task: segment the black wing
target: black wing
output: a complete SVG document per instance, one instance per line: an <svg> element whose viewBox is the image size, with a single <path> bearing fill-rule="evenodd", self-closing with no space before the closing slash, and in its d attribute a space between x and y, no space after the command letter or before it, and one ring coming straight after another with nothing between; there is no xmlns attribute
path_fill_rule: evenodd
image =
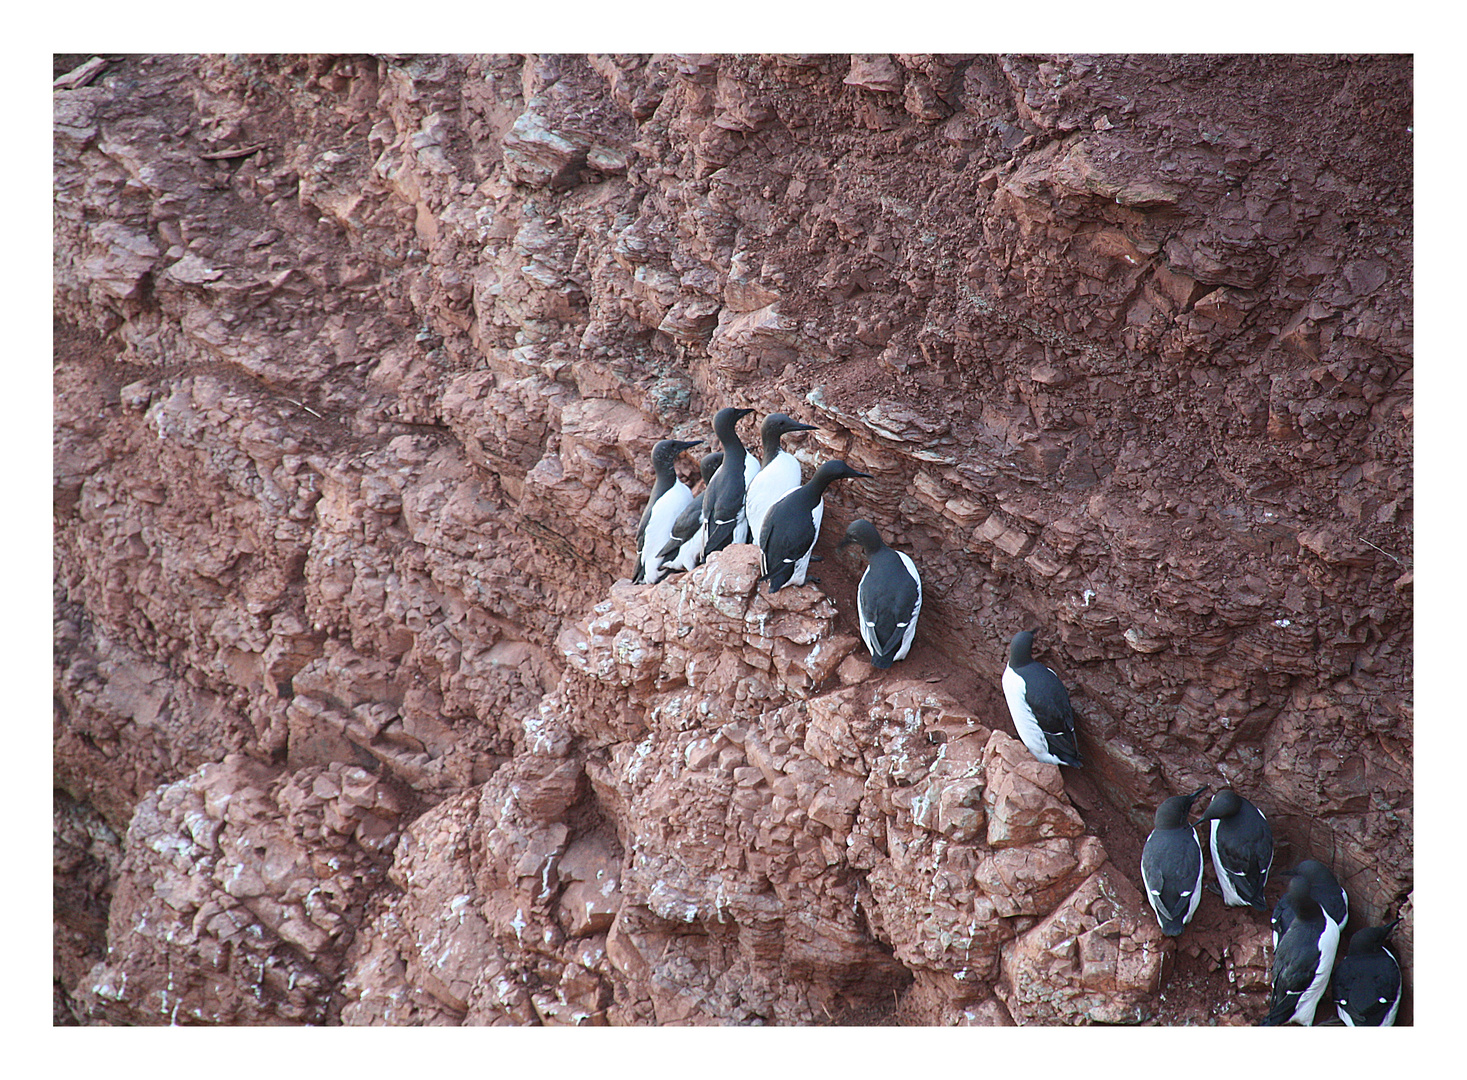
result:
<svg viewBox="0 0 1467 1080"><path fill-rule="evenodd" d="M739 514L743 507L745 495L742 462L737 470L729 468L726 460L719 468L705 493L703 504L703 516L707 529L704 549L705 557L728 546L733 540Z"/></svg>
<svg viewBox="0 0 1467 1080"><path fill-rule="evenodd" d="M670 539L661 551L656 554L659 559L666 559L674 557L681 546L693 537L702 519L703 499L694 499L684 508L674 523Z"/></svg>
<svg viewBox="0 0 1467 1080"><path fill-rule="evenodd" d="M1300 923L1297 919L1293 925L1299 928L1294 934L1282 940L1275 953L1269 1013L1263 1022L1265 1026L1281 1025L1288 1022L1296 1010L1303 995L1317 974L1320 957L1318 946L1318 938L1323 929L1322 920Z"/></svg>
<svg viewBox="0 0 1467 1080"><path fill-rule="evenodd" d="M817 539L811 513L778 513L780 504L776 503L764 519L759 540L761 551L763 577L768 579L770 592L776 592L790 581L798 561L812 549Z"/></svg>
<svg viewBox="0 0 1467 1080"><path fill-rule="evenodd" d="M1265 849L1271 851L1272 835L1265 819L1262 823L1267 845L1260 845L1258 835L1237 835L1217 824L1214 829L1216 849L1225 870L1234 876L1233 885L1241 897L1257 910L1266 911L1264 892L1267 870L1271 860L1260 853Z"/></svg>
<svg viewBox="0 0 1467 1080"><path fill-rule="evenodd" d="M919 588L896 553L888 548L875 552L870 570L861 580L858 590L858 608L860 617L875 624L869 628L873 641L878 647L872 654L873 666L889 668L900 646L919 598Z"/></svg>
<svg viewBox="0 0 1467 1080"><path fill-rule="evenodd" d="M1080 760L1073 711L1067 691L1057 675L1043 664L1032 662L1017 670L1026 683L1025 698L1056 756L1064 757L1066 752Z"/></svg>
<svg viewBox="0 0 1467 1080"><path fill-rule="evenodd" d="M1147 838L1142 855L1143 882L1148 890L1157 889L1160 893L1151 897L1153 904L1170 923L1179 924L1186 914L1192 898L1191 893L1197 887L1198 875L1201 868L1201 852L1198 846L1174 842L1176 834L1154 832ZM1173 933L1181 931L1178 925L1176 932L1163 927L1164 932Z"/></svg>
<svg viewBox="0 0 1467 1080"><path fill-rule="evenodd" d="M1347 1011L1357 1026L1380 1026L1400 995L1401 979L1399 967L1391 956L1383 950L1379 952L1362 955L1348 955L1341 960L1335 970L1332 1000Z"/></svg>

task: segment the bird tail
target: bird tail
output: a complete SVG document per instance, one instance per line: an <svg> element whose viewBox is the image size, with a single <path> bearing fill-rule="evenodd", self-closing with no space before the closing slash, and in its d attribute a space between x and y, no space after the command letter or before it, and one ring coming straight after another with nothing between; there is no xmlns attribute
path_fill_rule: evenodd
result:
<svg viewBox="0 0 1467 1080"><path fill-rule="evenodd" d="M1051 731L1045 730L1044 734L1048 750L1064 764L1073 767L1081 767L1082 761L1078 746L1078 741L1074 732L1070 730Z"/></svg>
<svg viewBox="0 0 1467 1080"><path fill-rule="evenodd" d="M1287 994L1273 1000L1268 1013L1258 1026L1281 1026L1287 1024L1293 1016L1298 1006L1298 1000L1297 995Z"/></svg>
<svg viewBox="0 0 1467 1080"><path fill-rule="evenodd" d="M793 575L793 568L788 566L781 566L757 580L769 580L769 591L772 595L789 583Z"/></svg>

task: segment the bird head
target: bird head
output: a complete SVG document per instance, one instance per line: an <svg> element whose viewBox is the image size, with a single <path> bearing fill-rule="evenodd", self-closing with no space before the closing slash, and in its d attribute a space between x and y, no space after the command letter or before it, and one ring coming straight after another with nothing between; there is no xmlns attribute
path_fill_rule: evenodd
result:
<svg viewBox="0 0 1467 1080"><path fill-rule="evenodd" d="M874 524L867 519L859 518L849 524L838 546L843 546L854 543L860 544L863 549L868 555L878 550L884 545Z"/></svg>

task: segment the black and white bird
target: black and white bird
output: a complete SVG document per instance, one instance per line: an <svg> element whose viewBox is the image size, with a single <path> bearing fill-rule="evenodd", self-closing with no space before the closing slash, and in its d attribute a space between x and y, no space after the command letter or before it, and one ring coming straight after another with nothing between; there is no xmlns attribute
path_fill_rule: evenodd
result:
<svg viewBox="0 0 1467 1080"><path fill-rule="evenodd" d="M701 440L687 441L664 439L655 444L652 454L655 483L638 525L637 538L638 559L632 583L656 583L665 574L660 553L670 538L673 525L680 513L691 503L693 498L689 487L676 475L675 460L683 451L701 444Z"/></svg>
<svg viewBox="0 0 1467 1080"><path fill-rule="evenodd" d="M1264 890L1273 856L1273 840L1271 828L1263 813L1253 804L1230 789L1222 789L1215 794L1199 822L1205 821L1209 823L1211 858L1221 895L1228 906L1250 906L1261 912L1267 912Z"/></svg>
<svg viewBox="0 0 1467 1080"><path fill-rule="evenodd" d="M1347 1026L1393 1026L1401 999L1402 981L1399 963L1385 944L1386 938L1399 922L1399 918L1386 925L1365 927L1357 931L1350 940L1347 954L1340 960L1333 973L1333 999L1339 1019Z"/></svg>
<svg viewBox="0 0 1467 1080"><path fill-rule="evenodd" d="M1333 924L1337 938L1348 918L1348 896L1327 866L1315 860L1303 860L1289 874L1296 877L1302 877L1308 883L1310 895L1323 910L1325 919ZM1287 892L1275 907L1271 920L1274 944L1276 948L1295 916Z"/></svg>
<svg viewBox="0 0 1467 1080"><path fill-rule="evenodd" d="M872 474L856 470L840 459L824 462L816 471L811 480L780 499L766 515L758 541L761 551L761 580L768 580L770 593L776 592L786 584L803 585L823 518L823 498L825 490L834 481L847 478L869 478Z"/></svg>
<svg viewBox="0 0 1467 1080"><path fill-rule="evenodd" d="M659 554L664 572L690 571L701 562L704 535L702 515L703 499L700 491L679 515L673 525L670 538ZM723 458L723 451L716 451L704 456L700 462L700 472L705 491Z"/></svg>
<svg viewBox="0 0 1467 1080"><path fill-rule="evenodd" d="M1339 939L1339 928L1327 919L1320 905L1312 896L1310 881L1304 875L1296 874L1291 878L1286 897L1290 904L1293 917L1286 931L1276 945L1272 968L1272 986L1268 1013L1261 1026L1275 1026L1292 1023L1311 1027L1317 1005L1326 990Z"/></svg>
<svg viewBox="0 0 1467 1080"><path fill-rule="evenodd" d="M862 517L849 525L840 544L859 543L866 554L868 565L859 582L857 592L857 613L861 637L870 652L872 665L880 670L888 668L897 660L904 659L911 649L922 604L922 590L920 576L912 559L906 554L887 547L872 522Z"/></svg>
<svg viewBox="0 0 1467 1080"><path fill-rule="evenodd" d="M1178 936L1196 912L1202 893L1203 855L1194 829L1188 822L1189 809L1205 787L1187 795L1176 795L1163 800L1155 812L1153 829L1145 841L1141 859L1142 876L1148 899L1163 933L1169 936Z"/></svg>
<svg viewBox="0 0 1467 1080"><path fill-rule="evenodd" d="M814 430L814 426L800 422L783 413L778 412L767 415L761 427L762 463L757 474L748 485L746 506L750 537L757 538L761 535L762 523L768 512L779 499L801 485L802 477L799 461L780 446L781 436L792 432Z"/></svg>
<svg viewBox="0 0 1467 1080"><path fill-rule="evenodd" d="M729 407L719 410L714 419L714 427L723 449L724 458L704 493L703 514L705 533L703 559L731 544L749 542L746 514L746 472L749 457L735 430L736 422L754 410Z"/></svg>
<svg viewBox="0 0 1467 1080"><path fill-rule="evenodd" d="M1019 737L1036 758L1047 763L1080 767L1082 763L1070 700L1064 685L1052 670L1032 659L1032 647L1035 631L1025 630L1016 634L1011 643L1008 662L1002 677L1002 687Z"/></svg>

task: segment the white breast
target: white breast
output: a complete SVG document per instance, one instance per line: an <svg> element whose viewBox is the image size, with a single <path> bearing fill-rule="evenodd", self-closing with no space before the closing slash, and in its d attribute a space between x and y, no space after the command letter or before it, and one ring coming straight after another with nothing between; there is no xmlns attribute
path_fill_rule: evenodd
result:
<svg viewBox="0 0 1467 1080"><path fill-rule="evenodd" d="M647 526L641 551L641 556L645 571L645 580L650 583L658 582L666 573L665 566L656 557L671 538L673 526L681 513L692 500L691 491L684 482L678 481L654 504Z"/></svg>
<svg viewBox="0 0 1467 1080"><path fill-rule="evenodd" d="M1039 761L1059 765L1063 763L1049 751L1046 738L1032 710L1025 699L1025 684L1023 679L1012 667L1006 666L1002 678L1002 686L1016 730L1024 744Z"/></svg>
<svg viewBox="0 0 1467 1080"><path fill-rule="evenodd" d="M1214 818L1208 822L1210 829L1210 848L1212 861L1226 906L1246 906L1248 902L1243 899L1234 886L1231 874L1225 869L1218 850L1218 830L1221 823Z"/></svg>
<svg viewBox="0 0 1467 1080"><path fill-rule="evenodd" d="M801 485L801 470L798 460L787 452L781 451L769 465L759 470L757 474L749 483L746 501L746 512L752 542L758 543L763 522L769 511L779 499Z"/></svg>

